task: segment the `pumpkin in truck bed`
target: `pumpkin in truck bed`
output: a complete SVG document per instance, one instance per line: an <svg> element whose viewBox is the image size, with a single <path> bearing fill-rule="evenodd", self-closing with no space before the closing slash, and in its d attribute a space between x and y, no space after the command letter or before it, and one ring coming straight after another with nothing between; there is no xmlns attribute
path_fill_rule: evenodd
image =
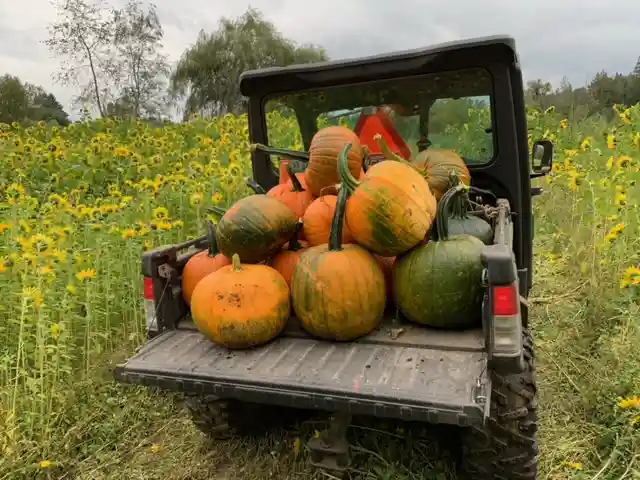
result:
<svg viewBox="0 0 640 480"><path fill-rule="evenodd" d="M342 244L341 235L346 199L349 192L345 189L341 189L339 196L329 243L312 247L303 254L295 267L291 284L293 307L302 327L311 334L327 340L346 341L352 340L372 332L377 326L383 315L386 301L385 294L385 278L381 267L372 254L357 244Z"/></svg>
<svg viewBox="0 0 640 480"><path fill-rule="evenodd" d="M290 291L284 278L274 269L266 265L241 264L239 255L233 254L232 265L228 265L209 275L199 282L193 293L191 305L192 317L196 326L203 335L217 344L230 348L247 348L267 343L282 331L290 315Z"/></svg>
<svg viewBox="0 0 640 480"><path fill-rule="evenodd" d="M439 202L436 223L438 241L429 241L418 246L396 259L392 273L394 299L399 309L409 320L431 327L457 329L477 327L481 319L483 293L482 280L483 265L481 257L484 246L483 242L474 236L463 234L448 236L448 213L445 209L450 205L449 196L457 195L463 188L459 185L447 192Z"/></svg>

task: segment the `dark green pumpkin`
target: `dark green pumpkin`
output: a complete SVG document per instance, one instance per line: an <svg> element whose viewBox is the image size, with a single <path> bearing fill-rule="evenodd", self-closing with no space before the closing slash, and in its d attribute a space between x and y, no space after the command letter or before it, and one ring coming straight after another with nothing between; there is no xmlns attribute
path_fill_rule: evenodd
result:
<svg viewBox="0 0 640 480"><path fill-rule="evenodd" d="M462 183L456 178L451 181L454 186L447 191L440 200L443 214L448 216L448 232L449 236L464 234L470 235L479 239L486 245L492 245L494 235L492 226L485 220L472 211L471 205L468 193L468 187L459 187ZM437 229L432 229L430 238L434 240L438 240Z"/></svg>
<svg viewBox="0 0 640 480"><path fill-rule="evenodd" d="M411 321L432 327L457 329L472 328L480 325L483 293L482 280L483 267L481 257L484 246L483 242L474 236L466 234L448 235L449 216L443 211L447 204L440 201L436 218L436 227L439 240L419 245L397 259L392 270L392 283L396 305L405 317Z"/></svg>
<svg viewBox="0 0 640 480"><path fill-rule="evenodd" d="M241 199L225 212L218 223L216 233L216 240L219 249L228 259L237 253L243 263L256 263L266 260L278 252L284 244L292 238L297 228L298 220L290 208L275 198L262 194L256 194Z"/></svg>

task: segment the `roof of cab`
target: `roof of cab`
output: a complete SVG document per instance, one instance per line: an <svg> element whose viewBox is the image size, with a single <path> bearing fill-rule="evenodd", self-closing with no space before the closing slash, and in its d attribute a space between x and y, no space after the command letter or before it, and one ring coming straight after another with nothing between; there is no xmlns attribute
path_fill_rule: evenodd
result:
<svg viewBox="0 0 640 480"><path fill-rule="evenodd" d="M467 49L474 49L479 47L496 46L506 47L515 54L515 39L507 35L494 35L451 41L420 48L409 50L390 52L371 56L327 61L305 64L298 64L281 67L270 67L246 71L240 76L240 90L243 95L248 96L254 92L261 79L282 75L286 76L301 73L308 74L333 70L337 70L347 67L354 67L397 60L409 59L430 56L453 51Z"/></svg>

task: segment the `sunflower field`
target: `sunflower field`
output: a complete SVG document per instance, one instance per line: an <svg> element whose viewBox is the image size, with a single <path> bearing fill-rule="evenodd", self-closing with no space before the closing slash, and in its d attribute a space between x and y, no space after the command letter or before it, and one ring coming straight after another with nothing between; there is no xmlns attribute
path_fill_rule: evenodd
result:
<svg viewBox="0 0 640 480"><path fill-rule="evenodd" d="M0 478L205 478L203 458L209 471L222 465L204 453L185 454L185 445L197 444L190 425L169 403L167 395L114 384L111 375L114 363L131 354L145 339L140 262L143 251L203 235L207 206L227 206L250 193L243 180L251 174L247 118L228 115L215 119L195 118L185 123L160 126L109 119L75 123L64 129L42 123L28 127L0 123ZM574 123L557 115L554 109L529 111L530 139L546 138L555 142L556 158L551 176L535 181L545 192L535 199L535 283L531 298L538 362L543 479L640 479L640 165L640 105L627 109L616 107L613 121L597 117ZM233 444L232 465L242 465L242 474L213 478L285 478L305 468L298 463L299 438L280 440L248 452ZM293 123L275 112L270 120L282 133L281 147L302 148ZM380 478L414 478L391 461L385 464L382 453L373 459ZM459 144L473 142L474 129L467 126L446 131Z"/></svg>

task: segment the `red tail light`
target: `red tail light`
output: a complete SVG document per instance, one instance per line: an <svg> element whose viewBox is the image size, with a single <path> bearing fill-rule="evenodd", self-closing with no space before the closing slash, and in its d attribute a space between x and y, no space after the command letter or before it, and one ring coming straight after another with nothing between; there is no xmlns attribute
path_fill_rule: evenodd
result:
<svg viewBox="0 0 640 480"><path fill-rule="evenodd" d="M155 300L155 297L153 283L153 279L150 277L144 277L144 299L149 300Z"/></svg>
<svg viewBox="0 0 640 480"><path fill-rule="evenodd" d="M504 286L493 286L493 315L498 316L513 316L518 314L519 300L519 295L516 284Z"/></svg>

